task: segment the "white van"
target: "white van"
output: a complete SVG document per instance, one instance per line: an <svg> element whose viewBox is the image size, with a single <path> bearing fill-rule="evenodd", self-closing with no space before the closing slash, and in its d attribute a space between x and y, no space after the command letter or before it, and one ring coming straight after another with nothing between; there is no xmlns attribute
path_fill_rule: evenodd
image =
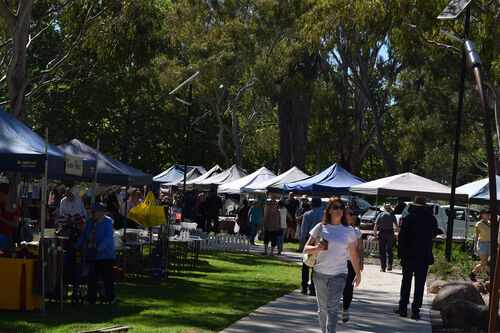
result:
<svg viewBox="0 0 500 333"><path fill-rule="evenodd" d="M470 208L470 209L460 206L454 206L454 212L453 237L468 238L470 239L474 237L475 230L474 229L476 223L480 218L480 214L478 210ZM428 212L434 215L437 220L439 233L446 235L447 232L448 218L450 211L450 205L440 206L439 204L427 203L427 208ZM401 216L398 220L400 224L404 217L413 211L413 206L411 202L408 202L402 212Z"/></svg>

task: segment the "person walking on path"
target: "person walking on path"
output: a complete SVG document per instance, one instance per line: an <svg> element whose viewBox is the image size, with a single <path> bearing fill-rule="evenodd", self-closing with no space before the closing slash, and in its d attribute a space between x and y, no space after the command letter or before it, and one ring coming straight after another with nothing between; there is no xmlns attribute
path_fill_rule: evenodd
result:
<svg viewBox="0 0 500 333"><path fill-rule="evenodd" d="M240 228L239 234L243 235L250 236L249 227L250 229L248 215L250 207L248 201L244 199L241 206L238 210L237 217L237 222Z"/></svg>
<svg viewBox="0 0 500 333"><path fill-rule="evenodd" d="M255 199L253 206L249 209L248 215L250 230L250 244L255 245L255 238L259 229L261 221L262 213L262 208L260 207L260 203L258 199Z"/></svg>
<svg viewBox="0 0 500 333"><path fill-rule="evenodd" d="M274 256L274 250L276 246L277 240L278 235L281 229L280 214L276 204L276 200L272 199L269 203L266 208L262 222L262 229L264 233L264 255L267 255L269 242L271 246L270 256Z"/></svg>
<svg viewBox="0 0 500 333"><path fill-rule="evenodd" d="M295 236L297 224L296 218L296 214L300 204L298 200L294 198L294 193L290 191L289 196L289 197L286 202L286 209L287 209L289 213L291 218L287 221L287 229L285 237L286 242L287 241L292 241Z"/></svg>
<svg viewBox="0 0 500 333"><path fill-rule="evenodd" d="M424 289L428 268L434 261L432 251L433 239L438 233L437 221L435 217L428 213L426 209L426 201L425 197L416 196L413 203L414 208L414 212L406 216L402 223L399 235L398 253L401 263L403 276L401 285L399 305L394 308L394 312L402 317L406 317L413 274L415 277L415 284L411 318L417 320L421 319L419 312L422 305Z"/></svg>
<svg viewBox="0 0 500 333"><path fill-rule="evenodd" d="M322 222L314 227L310 232L310 237L304 248L304 253L309 254L317 254L316 262L314 268L314 280L318 305L318 314L321 331L325 333L335 333L338 319L338 308L342 292L345 286L346 278L348 271L346 262L349 256L356 274L353 283L356 288L361 283L361 274L356 249L356 235L355 230L348 225L344 210L345 207L343 201L338 197L330 199L327 205L324 217Z"/></svg>
<svg viewBox="0 0 500 333"><path fill-rule="evenodd" d="M356 275L355 271L350 259L348 258L347 264L348 268L348 272L346 282L343 293L343 307L342 320L345 324L350 318L349 308L351 304L353 297L353 282ZM347 205L344 211L347 219L348 224L355 230L357 239L356 244L356 249L358 257L359 263L360 271L363 271L364 263L364 252L363 245L362 232L356 227L354 227L356 219L357 218L352 207Z"/></svg>
<svg viewBox="0 0 500 333"><path fill-rule="evenodd" d="M302 252L307 241L311 230L318 224L321 222L324 216L324 212L321 208L321 198L312 198L312 209L304 214L301 225L301 235L299 241L299 250ZM308 293L308 286L309 288L309 295L314 296L316 295L313 277L313 270L311 270L311 276L310 273L310 267L302 263L302 294L307 295Z"/></svg>
<svg viewBox="0 0 500 333"><path fill-rule="evenodd" d="M281 229L277 239L278 255L281 255L283 249L284 239L286 233L287 227L287 218L290 218L290 216L285 206L285 205L284 201L280 200L277 205L280 213L280 225Z"/></svg>
<svg viewBox="0 0 500 333"><path fill-rule="evenodd" d="M484 209L480 211L482 219L476 223L475 228L474 249L474 253L478 255L481 261L471 272L469 276L472 281L476 281L476 276L479 272L483 272L488 265L488 259L491 254L490 244L491 238L491 225L489 220L490 218L490 209Z"/></svg>
<svg viewBox="0 0 500 333"><path fill-rule="evenodd" d="M384 203L384 205L381 209L381 211L376 218L375 222L374 231L374 240L379 242L379 253L381 265L381 272L385 272L387 267L388 272L392 270L393 260L393 256L394 232L393 227L394 225L399 235L399 226L396 219L391 206L390 203Z"/></svg>
<svg viewBox="0 0 500 333"><path fill-rule="evenodd" d="M211 188L209 195L206 199L207 218L207 222L206 227L208 233L212 228L212 222L213 226L214 234L220 234L220 226L219 217L222 213L223 204L221 198L217 194L216 188Z"/></svg>

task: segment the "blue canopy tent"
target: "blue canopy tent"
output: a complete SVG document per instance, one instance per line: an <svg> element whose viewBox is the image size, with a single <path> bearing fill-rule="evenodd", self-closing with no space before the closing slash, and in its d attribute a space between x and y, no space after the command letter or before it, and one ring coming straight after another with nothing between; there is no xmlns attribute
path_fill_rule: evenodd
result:
<svg viewBox="0 0 500 333"><path fill-rule="evenodd" d="M171 183L179 181L179 179L183 178L184 172L184 165L175 164L166 170L152 178L154 183L159 186L160 184ZM188 173L195 168L199 171L201 175L205 174L206 172L205 168L201 166L187 166L187 173Z"/></svg>
<svg viewBox="0 0 500 333"><path fill-rule="evenodd" d="M9 171L25 171L36 174L40 174L44 172L45 150L45 139L40 136L5 111L0 108L0 170ZM49 143L47 147L48 163L48 176L51 178L79 181L89 181L93 176L95 165L95 161L87 159L83 159L83 173L81 177L73 175L66 174L66 154L55 146Z"/></svg>
<svg viewBox="0 0 500 333"><path fill-rule="evenodd" d="M456 191L458 192L465 193L469 195L469 203L473 204L488 205L490 199L489 180L490 179L487 178L476 181L457 187ZM497 202L500 202L500 176L496 175L497 195Z"/></svg>
<svg viewBox="0 0 500 333"><path fill-rule="evenodd" d="M97 167L97 182L107 184L122 185L126 186L131 185L144 185L152 183L152 176L136 169L99 152ZM95 162L97 151L93 148L76 139L74 139L67 143L57 147L63 151L72 155L91 159Z"/></svg>
<svg viewBox="0 0 500 333"><path fill-rule="evenodd" d="M349 173L339 165L336 163L319 173L299 181L285 184L283 189L286 191L303 192L317 194L348 194L350 187L359 184L364 183L365 181Z"/></svg>

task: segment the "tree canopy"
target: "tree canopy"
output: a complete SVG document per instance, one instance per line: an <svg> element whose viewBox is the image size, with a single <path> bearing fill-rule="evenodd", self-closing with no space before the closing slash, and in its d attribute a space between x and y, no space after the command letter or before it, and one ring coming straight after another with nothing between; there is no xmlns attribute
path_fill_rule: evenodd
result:
<svg viewBox="0 0 500 333"><path fill-rule="evenodd" d="M4 98L3 107L41 133L48 126L51 142L58 144L77 138L93 146L99 137L102 151L147 172L156 173L175 163L183 163L188 108L167 94L196 71L201 73L193 83L193 95L189 163L207 166L236 164L248 170L264 165L278 173L295 165L312 174L336 162L353 173L367 179L409 171L446 183L450 180L458 94L461 45L442 31L463 37L463 18L440 23L436 18L448 1L387 1L233 0L175 1L171 0L103 1L88 0L10 1L0 0L0 68L4 77L0 82ZM474 1L470 37L478 47L486 76L498 157L500 142L500 1ZM471 74L467 78L459 173L459 183L485 176L485 157L478 100ZM188 87L178 90L176 97L186 100Z"/></svg>

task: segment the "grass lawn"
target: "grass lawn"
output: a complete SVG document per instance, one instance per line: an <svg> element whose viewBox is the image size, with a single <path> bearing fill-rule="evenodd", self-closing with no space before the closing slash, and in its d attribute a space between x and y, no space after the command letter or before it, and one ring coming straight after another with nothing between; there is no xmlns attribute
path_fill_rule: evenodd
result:
<svg viewBox="0 0 500 333"><path fill-rule="evenodd" d="M111 306L100 305L88 306L73 306L67 303L63 312L58 311L58 304L48 304L46 316L36 311L28 312L0 311L0 332L74 332L116 325L130 325L133 332L218 332L257 308L299 287L300 283L300 266L267 258L243 254L214 253L201 255L199 269L171 275L166 282L160 284L147 278L135 279L128 278L126 283L115 285L119 305Z"/></svg>
<svg viewBox="0 0 500 333"><path fill-rule="evenodd" d="M285 242L283 246L284 249L294 251L298 251L299 247L299 243L298 242L296 243ZM256 241L257 244L263 244L263 241L257 240L259 241Z"/></svg>

